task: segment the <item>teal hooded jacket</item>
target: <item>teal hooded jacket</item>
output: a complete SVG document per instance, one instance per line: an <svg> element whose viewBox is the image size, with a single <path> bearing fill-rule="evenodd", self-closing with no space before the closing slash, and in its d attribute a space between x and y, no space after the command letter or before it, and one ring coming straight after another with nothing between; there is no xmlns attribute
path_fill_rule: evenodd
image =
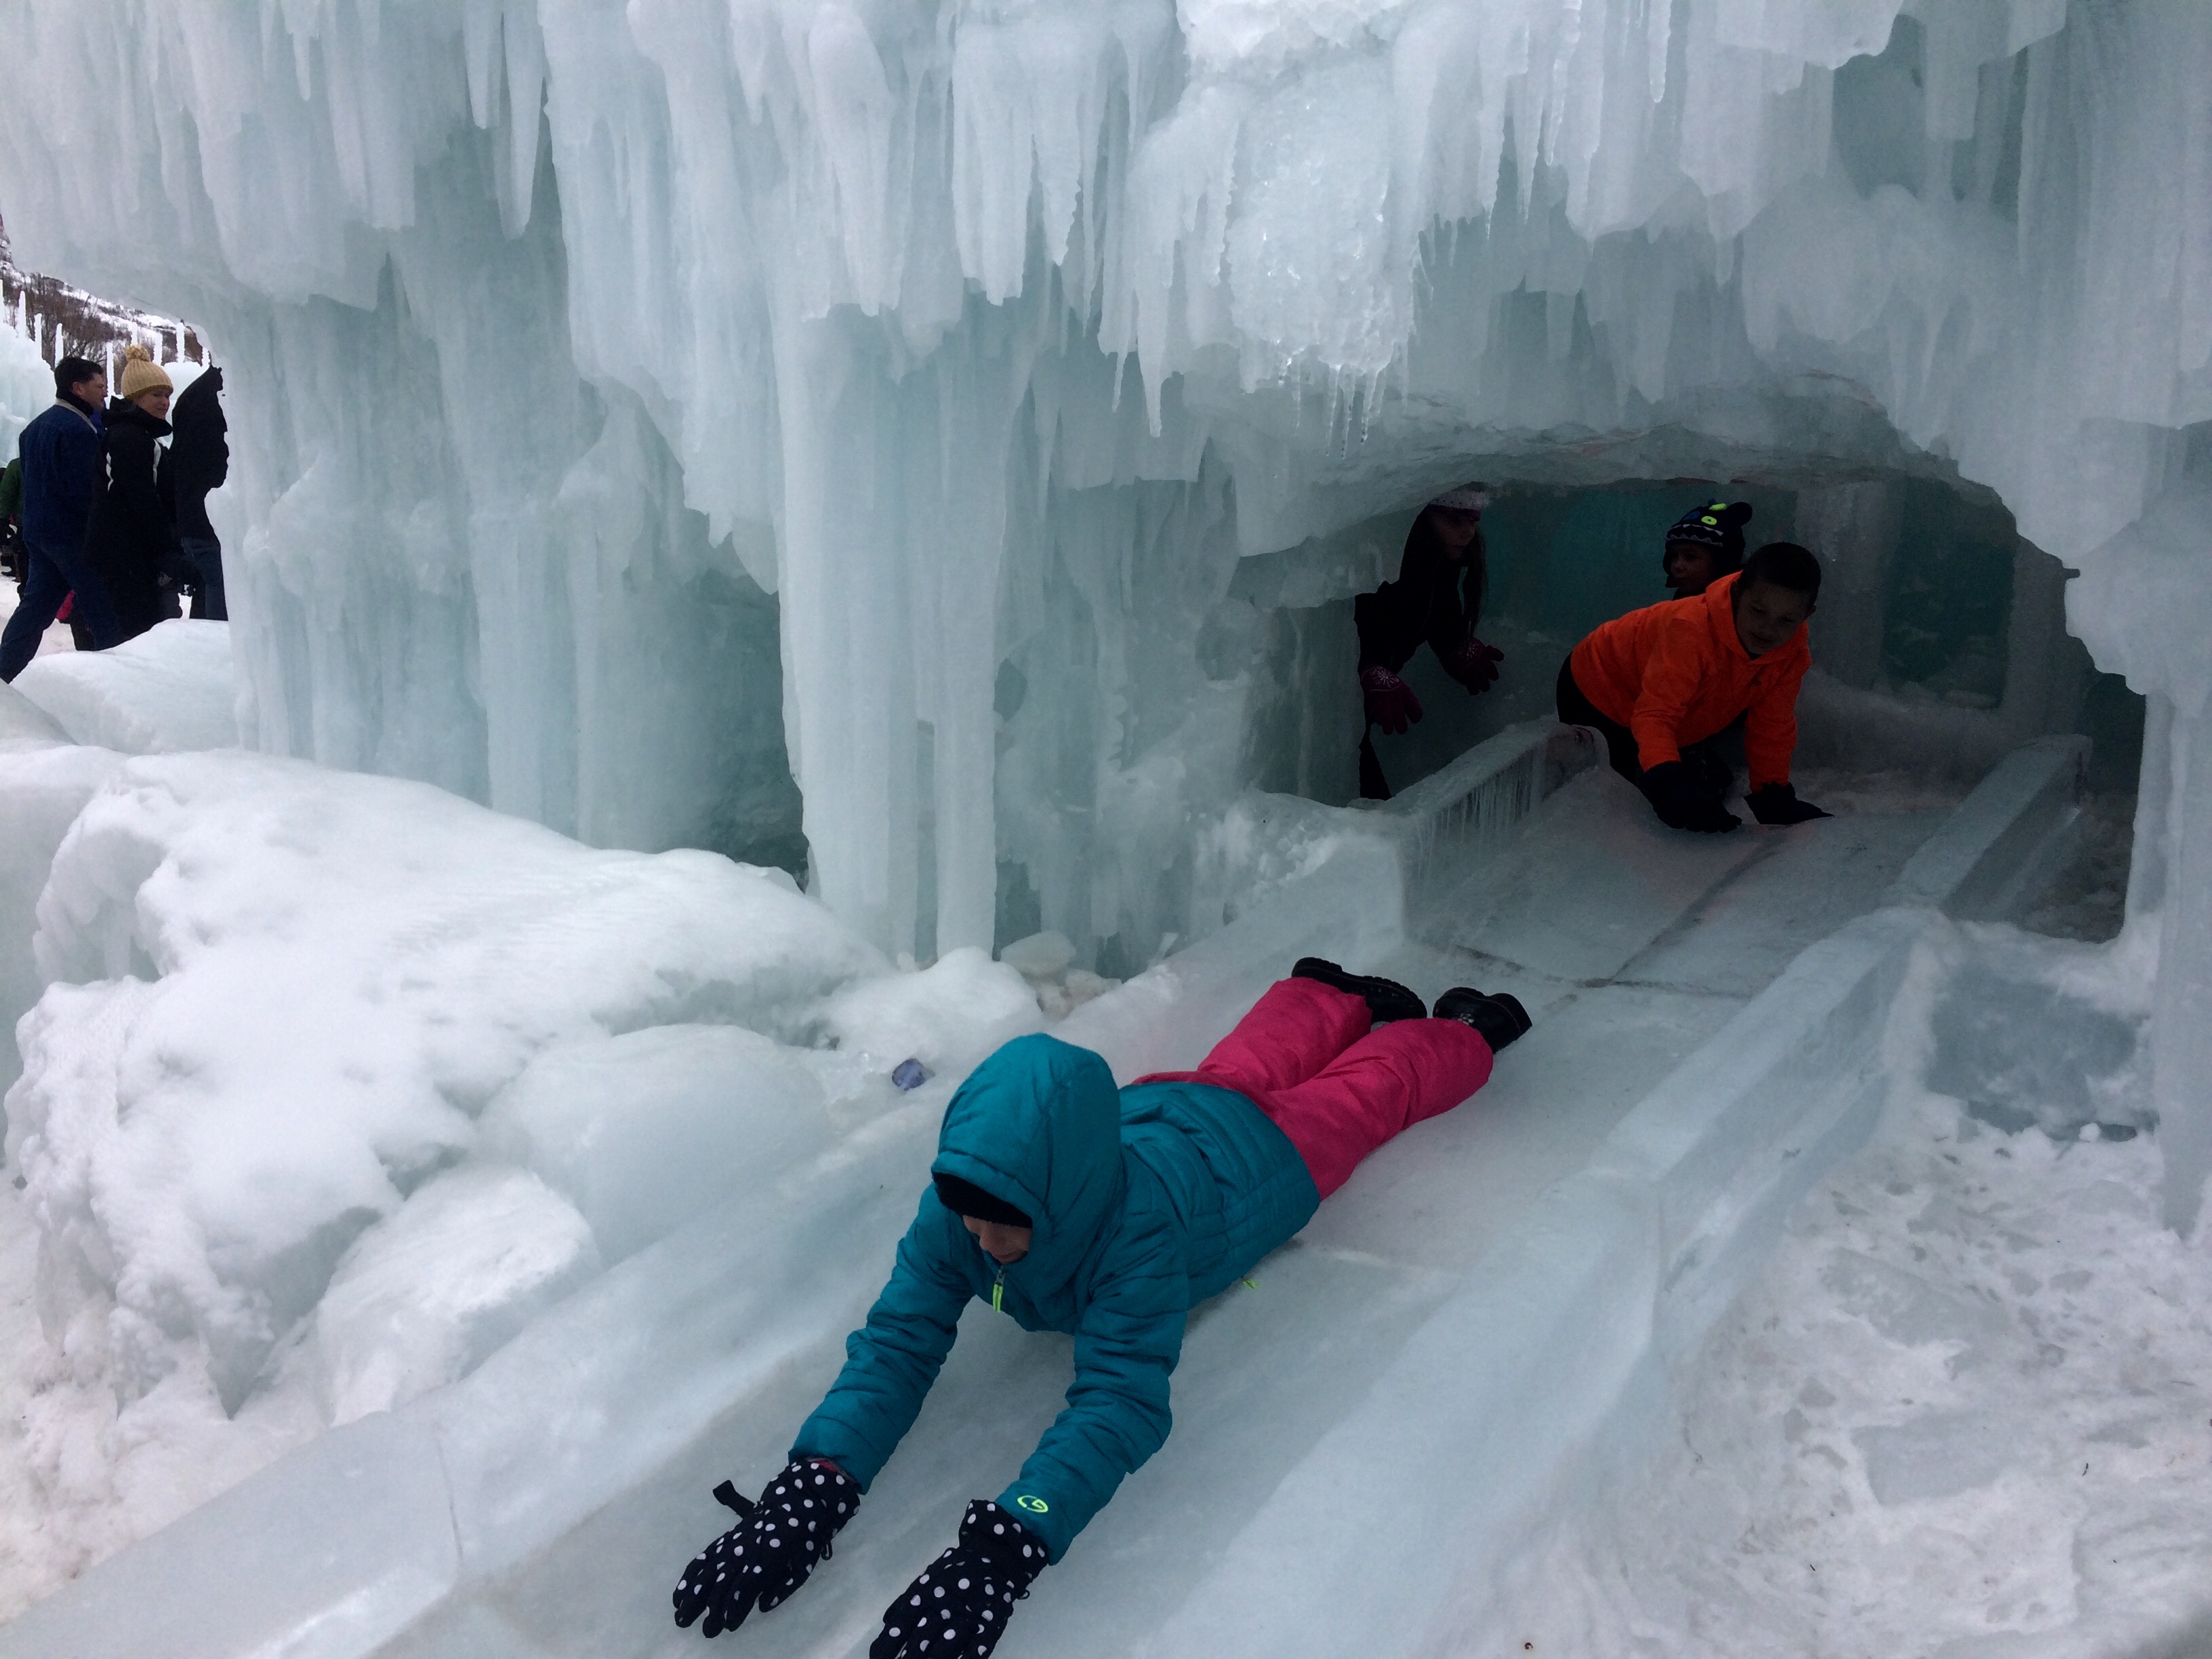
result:
<svg viewBox="0 0 2212 1659"><path fill-rule="evenodd" d="M1054 1561L1127 1475L1158 1449L1170 1429L1170 1385L1190 1307L1224 1289L1304 1225L1319 1206L1316 1188L1297 1148L1249 1098L1230 1091L1184 1081L1115 1087L1106 1061L1091 1052L1036 1034L1006 1043L976 1068L948 1104L933 1170L966 1180L1034 1218L1032 1247L1022 1260L1002 1269L930 1188L898 1249L892 1274L861 1328L851 1334L840 1377L796 1437L792 1455L832 1458L866 1491L914 1420L955 1339L958 1317L971 1297L984 1300L1027 1328L1073 1334L1075 1374L1064 1408L999 1501L1042 1540Z"/></svg>

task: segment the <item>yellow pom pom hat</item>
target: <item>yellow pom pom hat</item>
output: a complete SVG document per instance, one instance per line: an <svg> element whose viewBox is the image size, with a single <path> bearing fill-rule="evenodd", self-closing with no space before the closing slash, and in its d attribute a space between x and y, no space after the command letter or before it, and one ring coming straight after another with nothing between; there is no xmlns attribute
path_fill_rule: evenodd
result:
<svg viewBox="0 0 2212 1659"><path fill-rule="evenodd" d="M125 400L134 400L141 394L152 390L173 390L173 381L164 369L152 360L150 351L142 344L134 343L126 347L118 393Z"/></svg>

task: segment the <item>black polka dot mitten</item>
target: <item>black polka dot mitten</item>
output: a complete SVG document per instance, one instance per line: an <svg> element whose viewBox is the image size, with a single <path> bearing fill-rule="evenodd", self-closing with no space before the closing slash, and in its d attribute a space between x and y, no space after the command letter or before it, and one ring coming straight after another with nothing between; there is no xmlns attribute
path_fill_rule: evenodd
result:
<svg viewBox="0 0 2212 1659"><path fill-rule="evenodd" d="M795 1459L768 1486L757 1503L745 1500L727 1480L716 1488L714 1496L738 1514L740 1522L693 1559L672 1594L675 1623L686 1629L704 1614L703 1634L711 1638L738 1626L753 1610L775 1608L802 1585L816 1565L831 1555L831 1540L857 1510L860 1490L848 1476L829 1464Z"/></svg>
<svg viewBox="0 0 2212 1659"><path fill-rule="evenodd" d="M971 1500L963 1516L957 1545L945 1551L884 1612L884 1628L869 1649L869 1659L987 1659L1001 1638L1012 1608L1047 1564L1046 1547L1008 1511L988 1499Z"/></svg>

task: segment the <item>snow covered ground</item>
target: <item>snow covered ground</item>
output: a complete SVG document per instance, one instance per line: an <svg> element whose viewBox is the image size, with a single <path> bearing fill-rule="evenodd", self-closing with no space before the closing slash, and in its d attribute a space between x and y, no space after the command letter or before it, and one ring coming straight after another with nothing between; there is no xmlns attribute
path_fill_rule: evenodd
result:
<svg viewBox="0 0 2212 1659"><path fill-rule="evenodd" d="M2212 1646L2212 1253L2160 1224L2154 1139L1991 1127L1960 1100L1904 1079L1871 1143L1808 1197L1759 1278L1714 1332L1679 1385L1691 1408L1649 1467L1600 1508L1571 1515L1516 1567L1509 1623L1461 1650L1575 1655L2009 1659L2198 1654Z"/></svg>

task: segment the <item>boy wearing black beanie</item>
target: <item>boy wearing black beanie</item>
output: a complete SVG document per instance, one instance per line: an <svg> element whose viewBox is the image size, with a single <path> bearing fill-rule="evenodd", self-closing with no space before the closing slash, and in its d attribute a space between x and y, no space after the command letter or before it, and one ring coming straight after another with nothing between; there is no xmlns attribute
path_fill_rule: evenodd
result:
<svg viewBox="0 0 2212 1659"><path fill-rule="evenodd" d="M1741 568L1745 544L1744 526L1753 514L1750 503L1715 501L1686 512L1667 532L1662 560L1664 580L1677 599L1701 595L1712 582Z"/></svg>

